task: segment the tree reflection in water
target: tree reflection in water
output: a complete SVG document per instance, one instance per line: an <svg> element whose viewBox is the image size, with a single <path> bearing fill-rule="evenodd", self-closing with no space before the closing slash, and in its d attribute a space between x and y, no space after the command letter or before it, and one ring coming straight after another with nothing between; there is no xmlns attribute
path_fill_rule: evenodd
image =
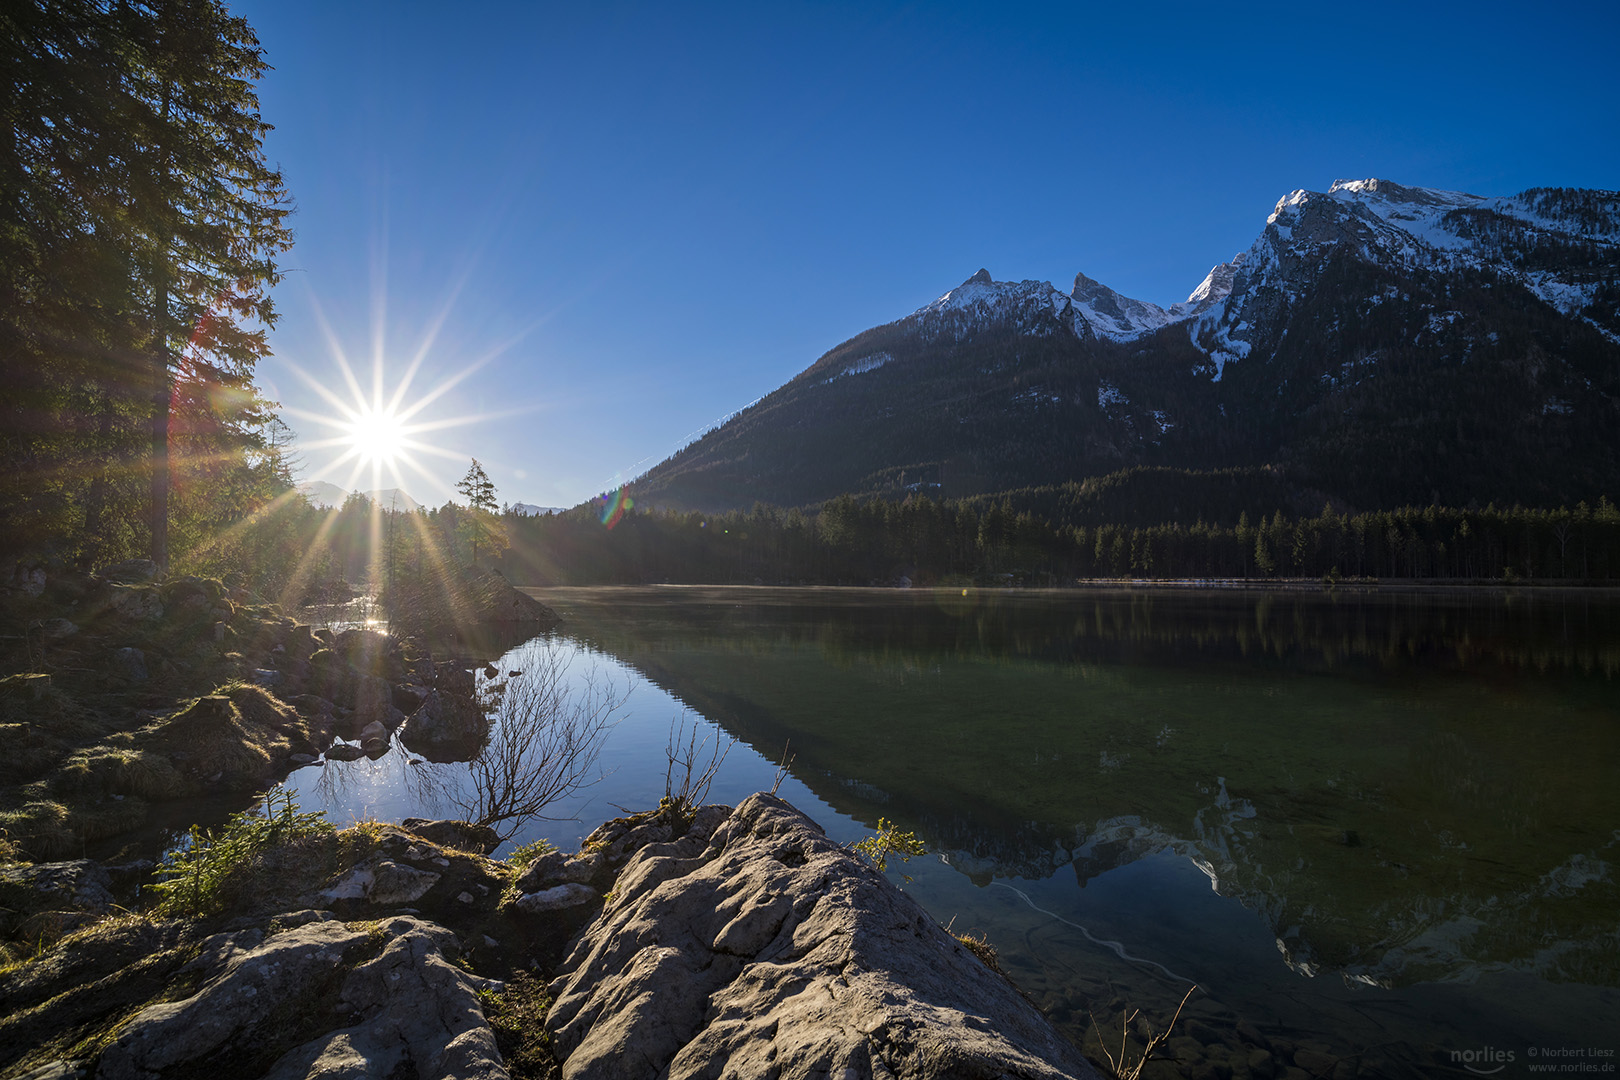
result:
<svg viewBox="0 0 1620 1080"><path fill-rule="evenodd" d="M481 682L479 694L492 719L488 740L470 762L433 762L410 752L394 737L392 751L369 763L327 763L314 784L315 791L328 806L356 805L363 787L374 787L379 780L392 780L412 805L493 828L504 842L544 813L546 807L602 780L597 764L604 739L623 714L633 686L595 666L576 674L573 669L573 650L556 640L537 638L503 658L508 670ZM378 770L396 773L393 777L378 777Z"/></svg>

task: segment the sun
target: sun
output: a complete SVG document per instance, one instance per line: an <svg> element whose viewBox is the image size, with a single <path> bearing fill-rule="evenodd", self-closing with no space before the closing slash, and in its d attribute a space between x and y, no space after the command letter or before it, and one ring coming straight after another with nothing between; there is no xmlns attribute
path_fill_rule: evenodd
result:
<svg viewBox="0 0 1620 1080"><path fill-rule="evenodd" d="M343 439L363 464L393 466L410 443L405 419L391 408L385 407L380 409L366 407L352 412L341 425L346 431Z"/></svg>

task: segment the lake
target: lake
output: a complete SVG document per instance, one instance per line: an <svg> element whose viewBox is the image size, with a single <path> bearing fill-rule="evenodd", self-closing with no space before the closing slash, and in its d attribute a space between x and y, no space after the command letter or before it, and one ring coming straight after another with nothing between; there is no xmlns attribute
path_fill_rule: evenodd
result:
<svg viewBox="0 0 1620 1080"><path fill-rule="evenodd" d="M1089 1053L1134 1010L1157 1032L1196 982L1171 1048L1194 1075L1266 1075L1290 1059L1350 1076L1523 1075L1537 1062L1586 1062L1612 1074L1620 1036L1620 601L1613 593L1547 590L1510 592L1006 591L654 587L534 590L567 619L563 631L507 654L503 671L535 666L539 649L569 661L568 681L636 684L599 760L606 779L551 808L512 842L547 837L570 851L605 817L653 806L664 792L671 721L734 740L709 796L730 803L773 783L786 747L793 757L780 792L843 842L870 835L884 817L924 839L929 853L889 872L944 924L987 937L1016 983ZM298 771L291 780L305 809L325 808L334 819L446 814L456 766L430 768L400 754ZM1146 1075L1183 1075L1166 1061Z"/></svg>

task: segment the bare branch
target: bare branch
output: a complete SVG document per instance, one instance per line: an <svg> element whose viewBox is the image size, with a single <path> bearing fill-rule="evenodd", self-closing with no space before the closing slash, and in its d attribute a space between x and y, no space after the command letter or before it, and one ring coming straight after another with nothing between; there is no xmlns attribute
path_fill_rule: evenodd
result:
<svg viewBox="0 0 1620 1080"><path fill-rule="evenodd" d="M596 764L606 733L616 724L631 689L592 669L577 686L569 681L570 661L562 647L539 639L508 659L520 672L484 686L495 714L488 743L478 758L468 764L468 784L450 793L450 798L467 820L495 828L503 841L541 814L547 806L601 780Z"/></svg>
<svg viewBox="0 0 1620 1080"><path fill-rule="evenodd" d="M669 741L666 749L667 765L664 801L673 803L680 811L688 811L702 805L717 772L736 740L729 738L722 742L717 736L717 730L704 730L702 742L697 741L701 723L695 722L687 732L687 713L683 712L671 721ZM710 737L716 735L714 745L710 748ZM707 762L702 759L706 750L708 755Z"/></svg>

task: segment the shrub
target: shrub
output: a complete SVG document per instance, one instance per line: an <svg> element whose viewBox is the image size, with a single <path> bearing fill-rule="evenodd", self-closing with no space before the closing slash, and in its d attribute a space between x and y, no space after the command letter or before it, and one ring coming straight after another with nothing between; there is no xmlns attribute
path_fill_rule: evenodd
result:
<svg viewBox="0 0 1620 1080"><path fill-rule="evenodd" d="M918 838L914 832L899 830L896 824L880 816L877 834L853 844L853 850L866 858L880 871L886 871L890 855L898 856L902 862L909 862L910 857L923 855L926 849L923 841Z"/></svg>
<svg viewBox="0 0 1620 1080"><path fill-rule="evenodd" d="M322 812L298 813L290 791L281 789L266 795L263 811L257 807L232 815L221 829L205 830L193 825L186 847L168 853L155 872L156 881L150 886L161 898L155 909L162 915L205 916L216 914L224 907L226 882L239 869L272 846L304 837L334 832Z"/></svg>
<svg viewBox="0 0 1620 1080"><path fill-rule="evenodd" d="M521 846L514 849L506 860L513 869L520 873L537 859L558 849L549 841L542 838Z"/></svg>

